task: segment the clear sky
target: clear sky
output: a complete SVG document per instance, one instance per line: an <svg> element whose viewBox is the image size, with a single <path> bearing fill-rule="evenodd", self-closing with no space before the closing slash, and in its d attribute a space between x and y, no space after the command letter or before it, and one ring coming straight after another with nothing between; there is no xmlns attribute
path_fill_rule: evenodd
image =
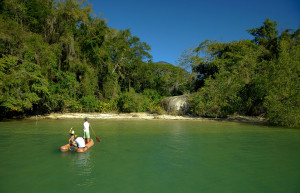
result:
<svg viewBox="0 0 300 193"><path fill-rule="evenodd" d="M296 29L300 28L300 0L235 0L147 0L89 0L89 3L93 5L93 10L97 15L107 19L107 23L109 27L122 30L126 29L130 29L132 35L139 37L144 42L150 45L152 50L151 53L154 62L160 61L164 61L175 64L185 49L196 46L201 42L207 39L216 40L220 42L228 42L245 39L253 39L246 30L258 27L262 25L266 18L270 18L272 22L277 20L279 32L285 29Z"/></svg>

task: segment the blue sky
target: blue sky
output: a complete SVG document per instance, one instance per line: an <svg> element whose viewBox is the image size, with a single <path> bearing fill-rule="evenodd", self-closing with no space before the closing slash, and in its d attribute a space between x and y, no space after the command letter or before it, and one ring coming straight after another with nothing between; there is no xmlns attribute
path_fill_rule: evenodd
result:
<svg viewBox="0 0 300 193"><path fill-rule="evenodd" d="M143 41L150 45L152 50L151 53L154 62L160 61L164 61L175 64L185 49L196 46L201 42L207 39L216 40L220 42L228 42L245 39L253 39L245 30L253 28L260 27L267 18L278 22L278 30L289 29L296 29L300 28L300 0L254 0L250 1L238 0L208 0L204 1L200 0L153 0L149 1L141 0L108 0L104 1L100 0L89 0L89 3L93 5L93 10L97 15L107 19L107 23L109 27L122 30L127 29L131 30L132 35L139 37Z"/></svg>

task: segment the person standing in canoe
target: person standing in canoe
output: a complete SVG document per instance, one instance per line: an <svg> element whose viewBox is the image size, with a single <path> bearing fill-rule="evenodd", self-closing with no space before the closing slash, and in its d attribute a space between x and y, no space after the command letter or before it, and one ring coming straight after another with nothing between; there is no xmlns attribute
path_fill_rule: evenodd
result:
<svg viewBox="0 0 300 193"><path fill-rule="evenodd" d="M85 143L89 143L90 141L90 135L89 131L90 125L88 122L88 118L87 117L83 119L86 121L83 123L84 128L83 129L83 137L85 141Z"/></svg>

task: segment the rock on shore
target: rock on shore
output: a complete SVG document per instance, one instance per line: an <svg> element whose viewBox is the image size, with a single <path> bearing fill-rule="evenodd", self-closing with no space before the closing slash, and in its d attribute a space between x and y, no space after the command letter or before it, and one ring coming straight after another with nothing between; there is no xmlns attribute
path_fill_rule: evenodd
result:
<svg viewBox="0 0 300 193"><path fill-rule="evenodd" d="M168 114L184 115L188 113L189 111L189 106L188 99L189 99L191 95L183 95L179 96L176 96L164 98L161 102L161 106L163 107Z"/></svg>

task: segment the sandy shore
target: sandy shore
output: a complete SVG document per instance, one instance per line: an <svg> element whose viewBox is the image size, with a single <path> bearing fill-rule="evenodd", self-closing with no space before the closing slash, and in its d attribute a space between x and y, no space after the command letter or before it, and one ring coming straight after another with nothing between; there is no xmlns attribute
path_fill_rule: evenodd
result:
<svg viewBox="0 0 300 193"><path fill-rule="evenodd" d="M154 119L171 120L203 120L203 118L197 118L188 116L184 116L164 115L160 115L147 113L141 112L143 113L52 113L48 115L42 116L37 116L38 118L59 119L75 119L80 118L85 119L83 118L87 117L91 119L135 119L150 120ZM34 118L36 117L32 117L30 118Z"/></svg>
<svg viewBox="0 0 300 193"><path fill-rule="evenodd" d="M210 118L195 117L189 116L164 115L153 114L142 112L140 113L53 113L43 116L34 116L29 118L32 119L83 119L87 117L91 119L103 119L124 120L185 120L206 121L212 120L225 121L229 121L248 122L252 122L263 123L267 121L263 118L259 117L236 116L231 116L227 118L218 119Z"/></svg>

